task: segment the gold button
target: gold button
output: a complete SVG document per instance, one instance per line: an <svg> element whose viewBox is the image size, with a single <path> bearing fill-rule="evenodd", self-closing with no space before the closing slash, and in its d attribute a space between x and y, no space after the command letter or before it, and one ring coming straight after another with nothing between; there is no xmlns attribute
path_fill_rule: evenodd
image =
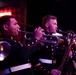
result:
<svg viewBox="0 0 76 75"><path fill-rule="evenodd" d="M50 46L53 47L53 45Z"/></svg>
<svg viewBox="0 0 76 75"><path fill-rule="evenodd" d="M13 41L16 42L16 40Z"/></svg>
<svg viewBox="0 0 76 75"><path fill-rule="evenodd" d="M30 44L27 45L30 46Z"/></svg>
<svg viewBox="0 0 76 75"><path fill-rule="evenodd" d="M50 73L49 70L48 73Z"/></svg>
<svg viewBox="0 0 76 75"><path fill-rule="evenodd" d="M53 51L55 49L52 48L51 50Z"/></svg>
<svg viewBox="0 0 76 75"><path fill-rule="evenodd" d="M52 37L49 38L52 39Z"/></svg>
<svg viewBox="0 0 76 75"><path fill-rule="evenodd" d="M29 59L28 60L29 62Z"/></svg>
<svg viewBox="0 0 76 75"><path fill-rule="evenodd" d="M34 44L34 42L31 43Z"/></svg>
<svg viewBox="0 0 76 75"><path fill-rule="evenodd" d="M56 48L58 49L58 45Z"/></svg>
<svg viewBox="0 0 76 75"><path fill-rule="evenodd" d="M44 70L46 70L45 68Z"/></svg>
<svg viewBox="0 0 76 75"><path fill-rule="evenodd" d="M45 47L48 48L48 46Z"/></svg>
<svg viewBox="0 0 76 75"><path fill-rule="evenodd" d="M38 42L38 40L35 41Z"/></svg>

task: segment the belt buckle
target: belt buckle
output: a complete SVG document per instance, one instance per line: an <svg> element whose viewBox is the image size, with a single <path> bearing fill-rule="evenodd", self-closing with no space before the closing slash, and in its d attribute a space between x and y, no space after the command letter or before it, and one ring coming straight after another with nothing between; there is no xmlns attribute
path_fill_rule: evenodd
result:
<svg viewBox="0 0 76 75"><path fill-rule="evenodd" d="M56 64L56 60L52 60L52 63L55 64Z"/></svg>

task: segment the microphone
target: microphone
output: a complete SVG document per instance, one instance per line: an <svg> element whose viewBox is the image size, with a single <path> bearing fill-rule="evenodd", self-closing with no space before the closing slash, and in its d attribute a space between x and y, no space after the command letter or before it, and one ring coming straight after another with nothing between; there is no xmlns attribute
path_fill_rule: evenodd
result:
<svg viewBox="0 0 76 75"><path fill-rule="evenodd" d="M57 29L58 32L64 32L60 29Z"/></svg>
<svg viewBox="0 0 76 75"><path fill-rule="evenodd" d="M64 35L67 35L67 31L64 31L60 29L57 29L57 33L58 32Z"/></svg>
<svg viewBox="0 0 76 75"><path fill-rule="evenodd" d="M62 33L66 33L66 32L60 29L57 29L57 32Z"/></svg>

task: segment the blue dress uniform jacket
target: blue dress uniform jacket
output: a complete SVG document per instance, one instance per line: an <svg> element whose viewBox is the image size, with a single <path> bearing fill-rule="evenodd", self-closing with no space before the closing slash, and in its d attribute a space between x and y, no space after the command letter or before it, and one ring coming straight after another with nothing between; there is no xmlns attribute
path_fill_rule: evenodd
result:
<svg viewBox="0 0 76 75"><path fill-rule="evenodd" d="M45 46L44 44L42 51L43 49L43 52L40 58L39 57L39 61L41 64L41 69L46 73L50 73L51 69L53 69L57 67L56 65L57 63L57 54L58 56L57 47L58 49L57 38L55 37L51 37L49 38L51 42L52 43L45 43ZM48 41L48 38L47 39Z"/></svg>
<svg viewBox="0 0 76 75"><path fill-rule="evenodd" d="M31 66L32 68L32 66L29 60L28 59L28 58L31 54L37 50L39 50L37 49L41 47L41 45L36 39L32 39L30 42L25 45L22 45L21 43L11 39L7 38L4 38L0 41L6 41L10 44L11 48L9 55L2 61L0 61L0 70L2 71L3 75L32 75L33 74L32 71Z"/></svg>
<svg viewBox="0 0 76 75"><path fill-rule="evenodd" d="M51 69L57 68L57 65L56 64L57 64L57 58L59 57L57 55L58 55L58 52L57 49L58 49L57 38L56 37L50 37L50 38L48 37L46 38L46 40L48 39L49 42L44 41L45 42L43 47L40 49L41 50L36 52L36 54L35 53L36 57L35 56L32 56L30 57L31 62L35 64L35 67L34 67L34 73L35 73L35 75L39 75L40 73L41 75L46 75L50 73ZM40 63L40 65L36 66L37 65L37 62L39 64ZM33 58L36 58L36 60L33 60ZM37 56L38 56L38 57ZM35 63L34 62L35 62Z"/></svg>
<svg viewBox="0 0 76 75"><path fill-rule="evenodd" d="M62 58L64 54L65 50L65 46L68 44L66 43L67 41L59 45L58 43L58 39L60 38L56 37L48 37L45 39L49 41L50 42L43 41L45 42L44 46L39 50L41 51L37 51L37 54L36 52L35 56L31 56L30 59L32 63L36 64L35 65L34 70L33 70L35 75L40 75L38 74L45 75L52 75L50 73L52 69L58 69L58 67L59 67L62 60ZM33 58L35 58L36 55L36 59L37 60L33 60ZM65 40L66 40L66 39L65 38ZM34 63L34 62L35 62L36 63Z"/></svg>

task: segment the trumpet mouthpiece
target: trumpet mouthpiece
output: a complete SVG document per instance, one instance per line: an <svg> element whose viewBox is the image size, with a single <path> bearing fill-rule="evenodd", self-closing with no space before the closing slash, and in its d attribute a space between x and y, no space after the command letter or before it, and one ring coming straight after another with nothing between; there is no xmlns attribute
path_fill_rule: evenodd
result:
<svg viewBox="0 0 76 75"><path fill-rule="evenodd" d="M19 30L18 28L18 32L21 32L20 28Z"/></svg>
<svg viewBox="0 0 76 75"><path fill-rule="evenodd" d="M18 32L24 32L25 34L26 31L18 29Z"/></svg>

